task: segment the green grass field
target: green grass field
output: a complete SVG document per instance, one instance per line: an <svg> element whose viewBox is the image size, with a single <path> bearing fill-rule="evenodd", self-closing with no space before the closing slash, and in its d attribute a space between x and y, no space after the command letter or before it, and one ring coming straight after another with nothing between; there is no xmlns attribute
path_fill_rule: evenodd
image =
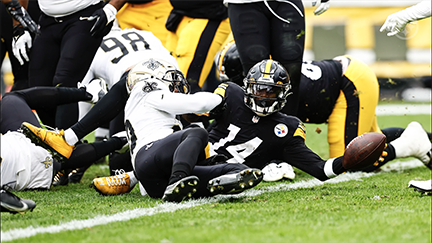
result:
<svg viewBox="0 0 432 243"><path fill-rule="evenodd" d="M431 242L431 197L423 195L407 187L409 181L414 179L421 180L431 179L431 171L423 166L403 169L390 165L412 163L412 158L389 163L388 169L377 173L352 173L339 176L346 179L329 183L319 183L309 175L296 169L295 181L263 182L253 189L236 196L221 196L205 200L191 200L180 204L162 203L162 201L141 196L138 187L126 195L111 197L102 197L88 186L93 178L109 174L108 166L94 165L85 174L81 183L55 187L47 191L34 191L16 192L18 196L34 200L37 204L35 210L22 215L1 213L1 241L16 242L158 242L164 243L173 242L308 242L392 242L423 243ZM326 125L307 124L307 145L327 160L328 156ZM380 127L404 127L413 120L419 121L427 131L431 132L431 115L406 115L404 116L378 116ZM323 131L319 134L315 132L317 127Z"/></svg>

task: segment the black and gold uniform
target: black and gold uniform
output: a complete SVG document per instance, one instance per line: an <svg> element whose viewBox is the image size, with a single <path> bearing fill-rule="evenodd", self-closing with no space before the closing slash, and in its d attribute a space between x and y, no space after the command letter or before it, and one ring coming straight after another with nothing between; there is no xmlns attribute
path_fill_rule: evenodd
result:
<svg viewBox="0 0 432 243"><path fill-rule="evenodd" d="M379 97L379 85L375 74L367 65L356 59L349 56L340 56L332 60L312 61L304 62L302 66L302 74L300 88L300 98L298 112L298 117L303 121L307 123L328 123L328 140L331 158L342 156L346 147L351 140L364 133L371 132L382 132L378 126L375 111Z"/></svg>
<svg viewBox="0 0 432 243"><path fill-rule="evenodd" d="M261 60L270 58L281 63L289 73L293 94L287 97L288 103L293 105L286 105L282 111L287 114L292 115L297 115L301 69L305 39L305 28L304 7L301 0L279 1L255 0L225 0L228 5L228 11L232 32L237 45L238 50L245 75L251 67Z"/></svg>
<svg viewBox="0 0 432 243"><path fill-rule="evenodd" d="M296 117L286 115L280 112L276 112L270 115L264 117L258 116L249 108L244 103L245 92L241 87L233 83L230 82L221 84L214 92L224 96L224 104L209 114L216 119L217 124L209 133L210 151L225 155L229 158L228 163L242 163L253 168L262 168L272 160L282 160L300 169L321 180L326 180L346 171L342 166L342 157L325 161L305 145L305 132L303 123Z"/></svg>
<svg viewBox="0 0 432 243"><path fill-rule="evenodd" d="M170 0L173 9L167 21L167 27L170 31L166 46L169 51L176 57L180 70L185 74L187 79L191 86L193 93L200 90L203 86L212 68L215 55L220 49L225 42L231 31L228 16L227 9L223 4L223 0L211 1L194 1Z"/></svg>
<svg viewBox="0 0 432 243"><path fill-rule="evenodd" d="M118 12L116 16L120 26L122 29L129 28L134 28L140 30L150 31L160 40L165 47L169 32L165 26L166 21L172 9L172 7L169 0L129 0Z"/></svg>

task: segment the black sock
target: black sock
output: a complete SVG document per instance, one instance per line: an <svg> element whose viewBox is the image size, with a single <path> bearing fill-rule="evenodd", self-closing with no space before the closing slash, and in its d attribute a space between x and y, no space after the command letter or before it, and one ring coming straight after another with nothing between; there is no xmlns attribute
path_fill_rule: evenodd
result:
<svg viewBox="0 0 432 243"><path fill-rule="evenodd" d="M177 162L173 164L171 178L170 176L169 185L170 185L178 181L183 178L187 177L191 172L195 164L196 163L192 164L185 162Z"/></svg>

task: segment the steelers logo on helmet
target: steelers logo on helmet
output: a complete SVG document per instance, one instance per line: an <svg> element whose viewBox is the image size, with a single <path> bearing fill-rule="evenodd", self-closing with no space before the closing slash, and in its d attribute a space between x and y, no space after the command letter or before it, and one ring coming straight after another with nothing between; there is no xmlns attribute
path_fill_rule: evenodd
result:
<svg viewBox="0 0 432 243"><path fill-rule="evenodd" d="M244 80L245 94L244 100L246 105L259 116L266 116L281 110L286 103L287 96L290 95L291 86L288 74L284 67L279 62L268 59L255 64L249 71Z"/></svg>
<svg viewBox="0 0 432 243"><path fill-rule="evenodd" d="M146 82L157 80L161 81L169 90L170 92L189 93L190 91L189 85L187 81L184 77L183 73L170 63L164 60L153 58L148 59L144 60L137 64L130 70L128 74L126 83L128 92L130 93L135 85L139 82L144 81L148 81ZM163 86L158 89L163 89Z"/></svg>

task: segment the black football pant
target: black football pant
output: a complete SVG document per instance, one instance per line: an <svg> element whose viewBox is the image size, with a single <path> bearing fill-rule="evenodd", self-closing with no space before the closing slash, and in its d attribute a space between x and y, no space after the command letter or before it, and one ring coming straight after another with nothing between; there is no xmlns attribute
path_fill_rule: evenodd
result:
<svg viewBox="0 0 432 243"><path fill-rule="evenodd" d="M290 76L293 94L288 97L286 105L282 112L291 115L296 115L298 104L298 97L305 37L305 31L304 8L301 0L290 0L297 8L286 2L268 1L269 5L274 12L282 18L290 21L289 24L280 20L270 12L263 2L258 2L242 4L228 4L228 11L230 24L243 67L243 72L246 74L251 67L262 60L271 58L281 63L287 70Z"/></svg>
<svg viewBox="0 0 432 243"><path fill-rule="evenodd" d="M102 2L65 17L53 18L42 13L39 20L41 34L35 37L30 58L29 75L29 87L45 86L77 87L77 83L82 81L90 66L95 54L101 43L102 37L96 38L90 35L90 31L95 21L80 20L80 17L89 17L98 9L102 7ZM64 129L69 127L78 121L78 103L70 103L72 104L63 105L49 111L38 111L39 116L44 120L47 125Z"/></svg>
<svg viewBox="0 0 432 243"><path fill-rule="evenodd" d="M195 127L175 132L165 138L148 144L142 147L138 152L135 159L135 172L139 180L150 197L157 198L161 198L166 188L170 183L170 179L174 173L183 174L182 177L193 175L197 176L200 180L199 187L193 197L202 197L211 196L210 192L206 189L208 181L221 175L239 172L249 167L242 164L225 164L206 166L196 166L197 161L205 160L204 148L207 146L208 134L203 128Z"/></svg>

